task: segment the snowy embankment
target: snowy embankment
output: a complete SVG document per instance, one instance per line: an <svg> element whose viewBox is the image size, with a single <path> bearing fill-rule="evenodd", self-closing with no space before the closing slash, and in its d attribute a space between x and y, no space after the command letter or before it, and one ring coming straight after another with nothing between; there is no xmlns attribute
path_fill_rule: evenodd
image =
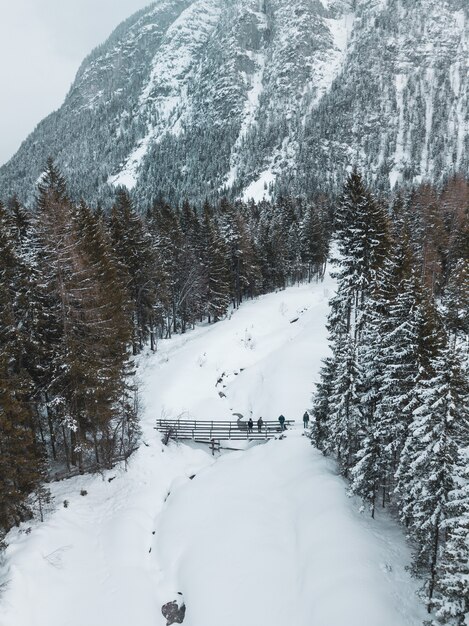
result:
<svg viewBox="0 0 469 626"><path fill-rule="evenodd" d="M6 560L1 574L0 625L10 626L164 626L161 606L183 594L187 609L184 626L418 626L426 616L415 595L416 585L404 569L410 557L400 530L386 518L373 521L359 512L360 502L347 497L345 483L336 474L334 463L313 450L299 428L288 432L286 438L213 458L206 450L183 445L164 448L153 426L158 417L184 414L203 419L229 419L233 412L274 420L280 413L299 422L309 402L322 357L326 354L325 319L333 285L329 278L324 284L296 287L246 303L228 320L161 343L158 354L142 358L140 369L144 401L143 444L131 459L127 471L120 467L101 476L80 477L52 485L54 508L43 523L26 524L10 533Z"/></svg>

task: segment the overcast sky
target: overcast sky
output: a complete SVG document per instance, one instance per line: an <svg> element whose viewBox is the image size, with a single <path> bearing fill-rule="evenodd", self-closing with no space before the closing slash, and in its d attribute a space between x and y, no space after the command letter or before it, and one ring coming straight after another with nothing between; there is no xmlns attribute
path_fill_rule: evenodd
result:
<svg viewBox="0 0 469 626"><path fill-rule="evenodd" d="M16 151L21 143L41 119L61 105L82 60L94 47L104 41L118 23L139 9L149 4L151 0L0 0L0 164L6 162Z"/></svg>

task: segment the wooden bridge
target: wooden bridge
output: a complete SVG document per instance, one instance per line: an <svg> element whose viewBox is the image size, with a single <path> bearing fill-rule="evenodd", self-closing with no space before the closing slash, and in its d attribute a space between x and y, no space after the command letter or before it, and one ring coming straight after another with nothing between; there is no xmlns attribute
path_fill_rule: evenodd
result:
<svg viewBox="0 0 469 626"><path fill-rule="evenodd" d="M181 440L190 440L201 443L211 443L214 441L229 440L233 441L242 440L265 440L272 439L279 436L282 431L280 424L277 420L273 421L269 420L263 421L263 426L259 429L256 421L250 430L246 421L210 421L188 420L158 420L156 429L164 433L168 439ZM295 422L292 420L285 420L285 426L287 430Z"/></svg>

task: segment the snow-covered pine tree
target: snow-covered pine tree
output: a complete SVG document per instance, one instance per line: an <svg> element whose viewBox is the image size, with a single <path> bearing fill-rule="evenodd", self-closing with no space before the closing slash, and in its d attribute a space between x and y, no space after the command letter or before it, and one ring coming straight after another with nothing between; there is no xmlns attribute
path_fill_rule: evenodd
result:
<svg viewBox="0 0 469 626"><path fill-rule="evenodd" d="M408 425L412 419L415 403L413 394L418 376L419 369L418 350L418 329L416 321L418 285L415 276L411 272L411 264L410 251L404 239L386 260L378 275L378 283L372 299L374 305L368 339L364 340L362 346L362 359L364 368L370 355L374 364L370 369L371 375L365 385L374 391L373 415L381 445L381 482L383 507L390 497L394 487L394 474L397 468L398 457L406 439Z"/></svg>
<svg viewBox="0 0 469 626"><path fill-rule="evenodd" d="M450 514L448 509L450 494L457 487L456 478L458 473L461 443L467 440L468 424L467 381L461 370L461 362L453 348L445 347L432 361L433 376L420 380L418 387L418 405L414 411L414 419L409 428L409 434L402 454L399 476L398 493L402 496L400 504L401 517L409 524L413 535L417 542L417 548L414 558L414 570L426 577L425 591L429 613L433 610L435 586L437 581L439 564L446 537L446 527Z"/></svg>
<svg viewBox="0 0 469 626"><path fill-rule="evenodd" d="M225 244L213 219L210 214L208 207L205 207L202 226L202 237L204 244L204 258L203 263L205 270L205 294L204 299L206 311L209 321L215 322L220 320L227 312L230 302L230 275L228 257L228 253Z"/></svg>
<svg viewBox="0 0 469 626"><path fill-rule="evenodd" d="M238 307L246 296L252 296L260 286L260 273L254 248L247 228L246 221L240 210L240 206L230 204L227 200L223 199L220 204L218 222L219 230L228 254L230 277L230 290L234 308Z"/></svg>
<svg viewBox="0 0 469 626"><path fill-rule="evenodd" d="M7 204L7 209L12 221L16 242L21 245L28 236L31 220L29 214L20 203L17 196L14 195Z"/></svg>
<svg viewBox="0 0 469 626"><path fill-rule="evenodd" d="M331 310L328 323L330 344L332 351L332 356L323 372L329 374L333 371L334 375L329 377L323 381L323 386L319 388L321 394L328 388L330 392L327 402L328 414L326 423L327 427L323 448L326 454L334 454L338 459L343 473L346 477L353 464L353 457L357 449L360 418L357 390L359 383L359 374L357 360L357 348L355 339L347 327L347 312L350 308L349 293L344 293L339 284L338 293L331 302ZM324 408L325 398L317 402ZM323 419L323 415L318 416Z"/></svg>
<svg viewBox="0 0 469 626"><path fill-rule="evenodd" d="M408 209L411 220L411 227L413 250L421 268L421 279L432 295L437 293L441 287L444 258L448 248L448 236L444 226L439 204L438 192L430 183L426 182L412 192L408 204Z"/></svg>
<svg viewBox="0 0 469 626"><path fill-rule="evenodd" d="M262 275L255 245L246 220L240 212L237 219L240 236L239 242L241 257L241 286L243 294L243 298L247 297L252 298L256 295L262 292Z"/></svg>
<svg viewBox="0 0 469 626"><path fill-rule="evenodd" d="M330 411L325 449L339 457L343 472L346 476L355 464L354 456L361 447L361 439L366 436L364 431L371 425L369 419L363 423L364 406L360 406L359 390L363 388L364 382L362 378L365 372L360 365L360 351L366 319L365 313L368 301L376 289L376 276L386 257L390 242L387 219L382 209L365 187L359 173L354 169L345 183L343 195L336 212L336 231L335 235L339 256L336 274L338 282L337 294L331 301L331 310L328 321L329 337L333 355L333 365L335 376L328 405Z"/></svg>
<svg viewBox="0 0 469 626"><path fill-rule="evenodd" d="M469 335L469 257L467 258L461 258L456 262L454 267L451 272L447 286L444 292L443 301L445 312L444 318L447 329L451 337L454 342L467 342Z"/></svg>
<svg viewBox="0 0 469 626"><path fill-rule="evenodd" d="M50 161L39 186L35 230L35 260L38 270L38 319L34 328L39 338L38 343L42 348L37 360L45 369L38 379L40 393L45 403L45 409L54 441L53 445L60 448L60 460L83 469L86 463L93 462L109 466L118 446L115 416L115 408L120 400L126 375L127 351L130 334L128 297L122 272L103 227L83 203L77 210L67 199L64 179Z"/></svg>
<svg viewBox="0 0 469 626"><path fill-rule="evenodd" d="M293 283L298 283L305 278L306 272L306 266L303 262L301 252L301 244L299 226L296 221L291 224L288 232L287 241L287 252L288 272Z"/></svg>
<svg viewBox="0 0 469 626"><path fill-rule="evenodd" d="M447 626L464 626L469 609L469 469L469 446L460 447L459 455L458 472L455 477L456 483L454 490L449 493L449 500L447 506L448 517L445 524L446 540L440 560L435 587L434 602L434 608L438 623Z"/></svg>
<svg viewBox="0 0 469 626"><path fill-rule="evenodd" d="M414 393L419 371L418 336L418 325L413 316L418 310L418 285L411 270L412 258L404 232L389 252L382 266L377 269L372 289L365 302L363 329L359 346L359 363L362 385L359 391L362 416L363 440L357 455L353 475L352 489L367 499L372 498L371 509L373 515L378 489L381 488L381 500L383 508L391 498L399 454L404 444L415 403Z"/></svg>
<svg viewBox="0 0 469 626"><path fill-rule="evenodd" d="M342 289L348 291L351 306L347 314L347 328L352 330L357 339L360 333L362 309L369 290L373 288L376 272L383 263L390 245L389 230L389 224L384 210L364 185L361 175L355 168L347 178L341 200L338 205L335 216L335 238L340 263L336 276Z"/></svg>
<svg viewBox="0 0 469 626"><path fill-rule="evenodd" d="M271 213L268 218L269 222L269 228L268 232L269 240L269 253L270 261L276 286L282 288L286 287L288 279L288 269L287 260L288 256L287 245L286 218L286 214L281 205L279 200L270 209Z"/></svg>
<svg viewBox="0 0 469 626"><path fill-rule="evenodd" d="M240 247L240 234L238 225L237 214L233 205L224 197L220 203L218 211L218 226L219 232L227 252L227 256L230 278L230 291L233 305L236 309L242 301L243 296L241 283L242 281L242 253Z"/></svg>
<svg viewBox="0 0 469 626"><path fill-rule="evenodd" d="M374 517L380 487L385 488L391 464L389 445L393 439L388 424L382 417L381 412L385 389L383 382L386 376L386 363L384 357L385 340L388 330L387 304L389 304L391 286L387 281L386 266L377 273L377 286L365 301L361 338L358 347L358 365L360 372L360 386L358 390L360 419L358 437L360 444L351 469L351 490L362 497L369 504L372 517Z"/></svg>
<svg viewBox="0 0 469 626"><path fill-rule="evenodd" d="M77 266L76 242L73 231L72 206L67 196L65 180L49 158L38 187L34 231L35 262L38 272L38 317L36 330L42 351L37 363L45 369L42 378L42 391L48 418L53 425L54 436L62 436L61 448L67 464L82 466L84 434L74 412L73 399L78 379L72 377L73 364L78 358L72 347L72 336L76 329L75 323L78 319L78 310L71 294Z"/></svg>
<svg viewBox="0 0 469 626"><path fill-rule="evenodd" d="M162 337L170 337L172 332L173 324L172 316L171 271L171 260L165 256L167 246L170 245L170 240L166 241L166 239L160 231L161 225L161 213L164 203L156 203L147 211L146 221L150 237L154 262L153 281L155 289L155 299L152 307L150 341L151 349L155 350L157 336Z"/></svg>
<svg viewBox="0 0 469 626"><path fill-rule="evenodd" d="M186 200L183 205L180 217L180 223L184 239L183 248L182 266L179 271L181 276L182 285L181 294L181 318L182 332L185 332L187 324L193 324L203 317L203 269L202 264L203 248L201 240L201 226L195 210Z"/></svg>
<svg viewBox="0 0 469 626"><path fill-rule="evenodd" d="M307 276L309 282L314 277L323 278L325 272L328 249L323 225L315 205L308 203L304 212L299 228L301 258L307 269Z"/></svg>
<svg viewBox="0 0 469 626"><path fill-rule="evenodd" d="M78 251L82 260L84 279L80 285L81 330L77 349L80 353L81 377L84 383L80 396L81 411L86 417L86 434L92 439L95 460L98 465L110 466L115 456L125 455L134 445L137 432L135 412L132 407L133 397L129 382L132 371L127 352L132 338L132 326L125 280L104 225L82 201L74 215ZM130 399L125 405L127 409L123 411L122 398Z"/></svg>
<svg viewBox="0 0 469 626"><path fill-rule="evenodd" d="M132 343L134 355L142 349L150 334L152 310L155 298L155 287L153 279L155 261L151 239L143 220L134 210L129 194L125 188L120 188L117 192L110 219L110 231L114 249L118 259L128 275L128 288L129 300L132 304L132 312L134 332Z"/></svg>
<svg viewBox="0 0 469 626"><path fill-rule="evenodd" d="M321 369L319 380L316 385L316 389L313 402L313 413L314 421L311 426L311 439L313 444L325 453L327 452L327 441L330 430L329 420L330 416L330 400L334 382L336 378L335 369L335 358L331 356L324 359Z"/></svg>
<svg viewBox="0 0 469 626"><path fill-rule="evenodd" d="M28 518L30 514L28 503L28 495L34 490L38 489L45 472L43 449L40 443L35 423L32 381L25 366L26 339L22 329L23 321L22 316L23 312L18 300L23 292L21 260L17 255L15 225L4 206L0 202L0 492L2 496L0 500L0 545L7 530L13 525Z"/></svg>
<svg viewBox="0 0 469 626"><path fill-rule="evenodd" d="M260 211L259 219L257 224L255 240L256 255L259 264L262 277L262 291L270 291L279 286L284 286L286 279L286 269L283 263L283 258L280 251L281 262L279 262L279 249L275 242L276 232L275 224L271 211L272 207L267 202L263 202L260 207Z"/></svg>
<svg viewBox="0 0 469 626"><path fill-rule="evenodd" d="M166 203L154 206L150 214L149 225L153 240L156 254L156 266L154 272L159 277L157 295L161 301L166 301L167 332L185 332L189 324L193 324L200 316L203 308L202 303L203 280L200 256L200 229L196 218L187 204L183 209L183 221Z"/></svg>

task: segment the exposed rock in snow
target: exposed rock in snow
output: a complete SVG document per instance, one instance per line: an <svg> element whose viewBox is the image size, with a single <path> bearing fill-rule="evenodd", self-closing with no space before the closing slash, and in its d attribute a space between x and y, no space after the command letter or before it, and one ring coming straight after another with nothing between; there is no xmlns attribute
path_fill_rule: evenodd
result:
<svg viewBox="0 0 469 626"><path fill-rule="evenodd" d="M167 626L171 626L174 624L182 624L184 621L186 610L185 604L177 601L173 601L165 604L162 608L162 615L166 618L167 622L166 621Z"/></svg>

